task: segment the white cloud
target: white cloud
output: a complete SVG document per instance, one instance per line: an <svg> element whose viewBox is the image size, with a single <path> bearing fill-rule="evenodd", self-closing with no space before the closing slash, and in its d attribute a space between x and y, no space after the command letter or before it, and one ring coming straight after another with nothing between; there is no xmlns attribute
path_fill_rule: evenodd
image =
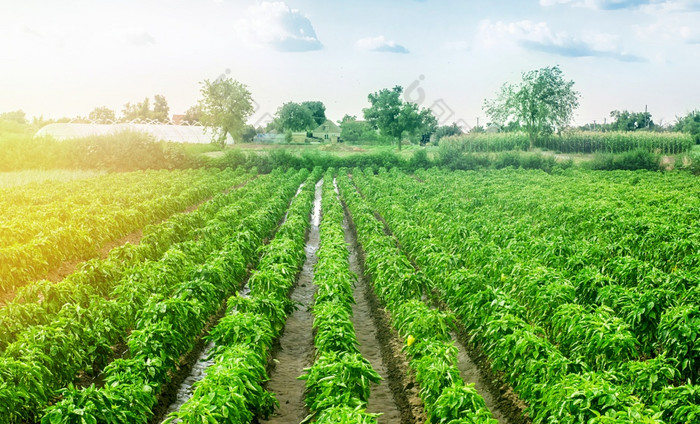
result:
<svg viewBox="0 0 700 424"><path fill-rule="evenodd" d="M583 7L598 10L612 10L635 9L641 9L653 13L661 11L672 11L679 12L700 11L700 0L540 0L541 6L570 5L576 7Z"/></svg>
<svg viewBox="0 0 700 424"><path fill-rule="evenodd" d="M268 45L278 51L295 52L301 52L321 49L322 45L317 36L309 18L296 9L292 9L284 2L271 2L263 1L249 7L247 17L237 22L239 34L252 43Z"/></svg>
<svg viewBox="0 0 700 424"><path fill-rule="evenodd" d="M356 43L357 48L362 50L380 52L401 53L405 54L410 53L408 49L392 40L388 40L382 35L375 37L370 37L358 40Z"/></svg>
<svg viewBox="0 0 700 424"><path fill-rule="evenodd" d="M564 31L556 32L550 29L546 22L535 22L527 20L507 23L501 21L495 22L486 19L480 23L477 35L477 39L483 47L490 48L506 44L514 44L526 49L567 57L604 57L624 61L643 61L643 58L629 54L623 50L621 41L619 37L611 34L594 33L581 36L574 36Z"/></svg>

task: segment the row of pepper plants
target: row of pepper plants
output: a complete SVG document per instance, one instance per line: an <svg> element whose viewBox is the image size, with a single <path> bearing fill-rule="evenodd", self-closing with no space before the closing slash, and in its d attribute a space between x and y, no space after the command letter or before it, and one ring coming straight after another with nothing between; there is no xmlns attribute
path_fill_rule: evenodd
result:
<svg viewBox="0 0 700 424"><path fill-rule="evenodd" d="M404 350L420 387L420 394L430 423L475 423L492 424L497 422L472 384L466 384L461 378L457 364L457 350L452 339L453 315L429 307L422 299L430 289L425 272L416 270L406 255L399 249L394 238L385 233L383 225L374 215L372 207L358 193L344 171L338 182L342 196L350 212L359 242L363 249L366 274L371 277L376 295L391 315L393 325L405 342Z"/></svg>
<svg viewBox="0 0 700 424"><path fill-rule="evenodd" d="M698 410L694 386L682 385L672 352L661 346L652 359L640 355L631 324L617 316L621 312L601 304L588 304L587 285L566 278L571 274L553 264L567 262L577 253L569 251L545 254L541 249L548 242L537 235L548 232L545 217L553 215L565 228L590 228L595 225L583 220L569 222L563 216L575 207L569 197L568 203L555 205L559 214L537 212L556 196L519 195L521 191L538 191L537 179L545 178L551 186L558 182L553 178L534 173L503 172L492 175L452 174L429 172L416 174L421 183L396 171L376 177L357 178L358 185L387 219L407 252L440 283L435 286L492 360L494 369L505 373L506 379L531 406L530 413L537 421L598 419L601 414L616 422L653 422L661 417L669 422L684 422ZM565 249L560 239L575 236L561 231L559 239L547 233L547 239L557 241L560 249ZM601 277L586 281L601 285ZM391 200L381 193L391 189ZM583 176L588 183L595 174ZM604 221L610 215L600 211ZM612 248L601 242L603 250ZM477 184L466 177L479 179ZM589 275L594 264L588 264ZM589 221L602 218L595 215Z"/></svg>
<svg viewBox="0 0 700 424"><path fill-rule="evenodd" d="M314 183L320 178L321 171L317 168L307 179L302 189L291 204L285 220L270 243L260 249L261 259L248 280L249 293L245 295L237 294L228 298L226 314L212 330L207 339L215 344L209 359L214 359L214 364L207 369L205 378L195 384L192 397L167 418L166 422L198 423L250 423L255 417L266 418L272 413L277 402L273 394L266 391L263 387L268 378L266 368L271 347L283 328L287 317L296 307L288 296L306 257L304 248L315 191Z"/></svg>
<svg viewBox="0 0 700 424"><path fill-rule="evenodd" d="M335 191L334 182L335 170L331 168L326 172L323 183L322 218L320 225L320 245L317 252L318 260L314 268L313 283L316 287L312 312L313 318L315 357L314 362L300 378L306 381L305 401L310 414L308 419L315 418L317 423L376 423L376 415L366 412L372 383L379 383L381 378L359 351L359 345L352 320L353 289L356 277L349 268L349 253L345 240L343 227L344 211Z"/></svg>
<svg viewBox="0 0 700 424"><path fill-rule="evenodd" d="M3 380L0 386L0 414L3 422L37 421L48 404L62 398L59 403L51 407L45 422L125 422L142 422L149 414L161 385L178 363L178 357L190 347L209 316L218 309L221 301L245 275L247 265L255 260L255 250L280 218L302 175L279 173L255 180L244 188L253 196L241 198L222 208L201 228L193 232L191 239L173 244L158 260L139 263L127 271L106 297L91 295L87 306L72 304L64 306L50 323L31 326L8 345L0 359L3 363ZM105 385L76 388L71 385L80 371L95 374L116 355L112 348L122 342L128 346L127 353L102 369Z"/></svg>
<svg viewBox="0 0 700 424"><path fill-rule="evenodd" d="M697 189L693 181L684 176L663 177L655 174L633 175L622 173L614 175L588 173L563 180L543 175L527 175L532 181L530 186L548 200L547 204L538 204L530 214L534 216L529 227L538 226L541 234L520 235L526 230L511 232L511 246L521 244L525 259L512 256L513 249L506 249L502 266L512 290L526 288L531 303L541 296L540 304L559 307L551 318L550 337L577 356L582 351L598 365L597 369L609 368L594 359L612 359L614 366L628 366L626 359L640 359L653 375L656 390L639 388L637 392L642 397L672 383L695 383L700 372L700 342L697 329L700 325L700 287L696 284L698 235L693 226L698 218L698 201L687 195ZM514 208L521 208L524 201L532 204L532 197L511 187L504 190ZM606 329L612 337L592 337L594 328ZM582 201L573 201L569 186L573 186ZM626 342L626 349L609 349L622 341ZM499 222L500 231L507 234L508 223ZM463 186L465 180L456 178L452 187ZM470 222L484 212L471 211ZM437 177L443 185L452 178ZM550 319L546 314L540 315L546 323ZM637 360L628 365L640 368Z"/></svg>
<svg viewBox="0 0 700 424"><path fill-rule="evenodd" d="M263 194L251 186L216 195L193 211L177 213L162 223L147 225L143 230L143 237L138 244L127 243L111 250L105 259L92 259L83 263L73 272L57 283L41 280L30 283L18 289L15 297L0 310L0 349L4 350L6 346L16 340L18 334L33 326L47 324L56 319L59 312L67 305L75 305L86 308L93 296L106 297L121 279L132 273L134 267L147 261L158 261L173 244L191 239L209 223L221 209L247 198ZM237 178L228 181L228 183L243 184L255 175L236 171Z"/></svg>
<svg viewBox="0 0 700 424"><path fill-rule="evenodd" d="M0 291L11 290L32 280L43 276L66 260L74 260L94 256L101 246L147 225L159 221L239 182L241 171L197 170L176 171L150 171L107 175L90 179L67 182L35 184L0 190Z"/></svg>

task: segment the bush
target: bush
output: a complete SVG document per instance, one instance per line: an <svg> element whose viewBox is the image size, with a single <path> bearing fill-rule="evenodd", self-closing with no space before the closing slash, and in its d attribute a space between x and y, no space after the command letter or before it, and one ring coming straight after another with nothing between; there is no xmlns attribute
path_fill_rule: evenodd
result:
<svg viewBox="0 0 700 424"><path fill-rule="evenodd" d="M621 153L616 155L610 154L597 154L591 162L586 166L594 170L647 170L654 171L659 170L660 157L643 149L637 149L629 152Z"/></svg>

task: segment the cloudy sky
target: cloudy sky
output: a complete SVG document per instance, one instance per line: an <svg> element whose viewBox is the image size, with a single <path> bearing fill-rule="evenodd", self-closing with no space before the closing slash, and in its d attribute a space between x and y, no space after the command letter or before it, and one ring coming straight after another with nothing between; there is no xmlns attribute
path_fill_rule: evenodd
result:
<svg viewBox="0 0 700 424"><path fill-rule="evenodd" d="M249 86L258 107L250 123L263 123L286 101L322 100L327 106L327 115L336 121L345 114L360 115L370 92L398 85L407 88L406 98L433 109L441 122L459 121L470 127L486 119L482 110L483 99L492 97L504 82L516 82L522 72L557 64L583 95L575 121L580 124L603 120L614 109L643 110L646 104L656 121L668 122L700 105L700 0L510 0L490 1L424 0L287 0L283 2L247 0L127 0L116 2L89 0L0 0L0 112L21 108L30 116L54 117L87 115L93 107L105 105L120 112L124 104L162 93L168 99L172 113L182 113L199 99L199 82L225 74Z"/></svg>

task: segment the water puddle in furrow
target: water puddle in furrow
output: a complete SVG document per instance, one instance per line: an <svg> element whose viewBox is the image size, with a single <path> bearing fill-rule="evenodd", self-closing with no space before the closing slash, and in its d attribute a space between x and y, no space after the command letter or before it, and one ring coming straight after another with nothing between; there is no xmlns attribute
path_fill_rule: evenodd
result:
<svg viewBox="0 0 700 424"><path fill-rule="evenodd" d="M500 410L498 398L492 395L487 382L483 379L478 367L470 357L464 345L458 340L457 336L453 331L452 337L458 350L458 367L460 371L460 375L465 383L474 383L476 390L484 399L486 405L491 412L494 418L501 424L510 424L509 417Z"/></svg>
<svg viewBox="0 0 700 424"><path fill-rule="evenodd" d="M319 229L321 217L321 197L323 179L316 184L314 206L311 218L311 224L305 249L306 255L306 260L300 273L295 287L291 295L291 299L298 304L298 309L289 316L285 325L284 331L280 339L280 347L275 358L275 366L271 373L266 389L274 393L280 405L268 420L260 420L260 423L277 423L282 424L299 423L306 417L307 413L304 401L305 382L297 379L313 362L313 355L314 351L312 326L313 322L313 317L308 309L313 303L313 296L315 292L315 286L312 282L314 273L314 266L317 261L316 253L319 247L320 239Z"/></svg>
<svg viewBox="0 0 700 424"><path fill-rule="evenodd" d="M373 368L383 379L379 384L372 384L369 398L367 411L373 413L383 413L376 421L380 424L393 424L402 422L402 416L393 396L388 379L389 373L384 363L375 325L371 315L371 307L364 294L364 285L362 267L360 263L353 234L346 216L342 224L349 253L349 263L351 272L359 277L353 293L356 304L352 305L353 315L352 320L359 343L359 350L363 357L369 361ZM334 179L335 191L339 194L338 188Z"/></svg>
<svg viewBox="0 0 700 424"><path fill-rule="evenodd" d="M197 382L205 378L206 374L206 369L213 365L215 361L208 357L215 346L212 342L206 344L204 348L193 365L190 373L181 384L176 394L175 399L170 405L165 413L163 421L172 413L180 410L181 406L185 403L192 397L194 389L193 385ZM247 282L236 295L247 298L250 294L250 289ZM305 185L303 182L299 187L292 200L297 197ZM286 211L282 223L286 222L288 215ZM320 209L320 198L319 200L319 211ZM176 420L175 423L181 422ZM314 207L317 207L315 202Z"/></svg>

